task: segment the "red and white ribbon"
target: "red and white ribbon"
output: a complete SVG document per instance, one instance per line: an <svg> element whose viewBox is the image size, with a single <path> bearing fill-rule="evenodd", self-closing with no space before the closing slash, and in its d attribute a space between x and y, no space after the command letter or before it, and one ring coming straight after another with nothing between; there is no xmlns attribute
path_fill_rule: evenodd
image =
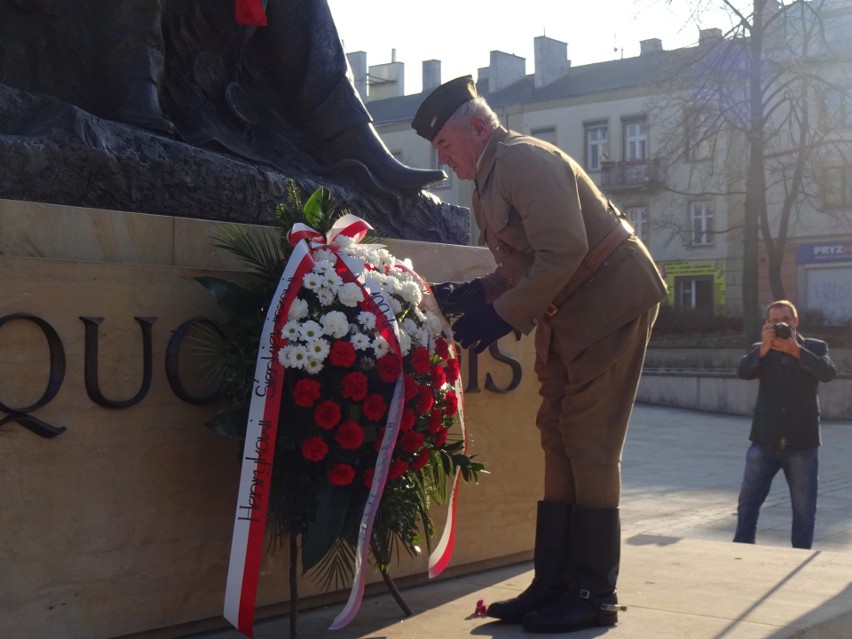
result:
<svg viewBox="0 0 852 639"><path fill-rule="evenodd" d="M246 636L253 637L253 619L268 507L270 482L272 474L285 369L278 359L278 350L282 344L281 330L287 319L287 312L300 287L290 285L292 281L300 282L303 276L312 269L314 263L305 244L299 244L294 249L282 275L266 316L261 334L245 440L225 596L224 617Z"/></svg>

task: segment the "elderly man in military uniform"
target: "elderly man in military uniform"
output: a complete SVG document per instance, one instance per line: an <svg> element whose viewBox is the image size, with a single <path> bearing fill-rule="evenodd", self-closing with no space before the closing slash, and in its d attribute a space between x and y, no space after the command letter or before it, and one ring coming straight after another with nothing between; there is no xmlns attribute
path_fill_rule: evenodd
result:
<svg viewBox="0 0 852 639"><path fill-rule="evenodd" d="M477 90L470 75L442 84L422 102L411 126L437 149L440 162L451 167L460 179L474 180L473 211L484 242L495 257L497 270L468 282L446 282L435 286L435 296L446 315L461 315L452 326L458 343L478 353L511 331L535 332L536 370L542 399L536 420L544 453L544 496L538 504L532 584L516 598L491 604L487 614L536 632L567 632L590 626L610 626L617 622L616 584L620 560L620 457L652 327L666 288L647 249L602 192L575 161L552 144L505 129Z"/></svg>

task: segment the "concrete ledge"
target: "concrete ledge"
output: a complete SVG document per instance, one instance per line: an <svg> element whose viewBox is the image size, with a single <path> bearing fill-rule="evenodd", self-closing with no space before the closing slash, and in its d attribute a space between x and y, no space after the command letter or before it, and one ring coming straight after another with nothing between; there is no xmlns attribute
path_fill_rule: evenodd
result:
<svg viewBox="0 0 852 639"><path fill-rule="evenodd" d="M643 374L637 396L638 401L654 404L741 415L752 415L758 388L757 381L740 380L733 373L707 372L691 370L675 371L646 369ZM821 411L823 419L852 419L852 377L843 374L828 384L821 384L819 393Z"/></svg>

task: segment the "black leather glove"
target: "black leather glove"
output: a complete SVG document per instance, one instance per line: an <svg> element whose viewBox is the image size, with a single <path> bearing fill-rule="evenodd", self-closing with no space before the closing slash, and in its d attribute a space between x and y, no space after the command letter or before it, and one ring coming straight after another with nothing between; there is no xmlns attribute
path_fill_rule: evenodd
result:
<svg viewBox="0 0 852 639"><path fill-rule="evenodd" d="M469 282L445 282L432 285L432 292L442 312L448 316L460 315L476 307L484 304L485 291L482 283L478 280L473 280Z"/></svg>
<svg viewBox="0 0 852 639"><path fill-rule="evenodd" d="M463 348L469 348L478 354L484 351L488 346L513 330L511 325L504 321L494 309L492 304L484 304L466 313L452 325L455 339Z"/></svg>

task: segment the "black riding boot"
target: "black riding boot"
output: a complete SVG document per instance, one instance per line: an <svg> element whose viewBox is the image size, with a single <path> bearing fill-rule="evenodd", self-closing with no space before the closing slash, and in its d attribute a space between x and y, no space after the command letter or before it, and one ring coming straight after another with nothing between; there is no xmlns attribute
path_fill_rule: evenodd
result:
<svg viewBox="0 0 852 639"><path fill-rule="evenodd" d="M510 623L520 623L526 614L543 607L557 599L567 589L570 582L567 539L570 526L572 507L569 503L540 501L538 506L535 539L534 560L534 578L530 586L518 596L508 600L496 602L488 606L488 615Z"/></svg>
<svg viewBox="0 0 852 639"><path fill-rule="evenodd" d="M526 615L523 620L523 627L530 632L547 633L569 632L592 626L613 626L617 621L617 611L624 608L617 605L616 588L620 559L620 522L618 509L594 509L574 507L569 538L572 583L567 592L549 605Z"/></svg>

